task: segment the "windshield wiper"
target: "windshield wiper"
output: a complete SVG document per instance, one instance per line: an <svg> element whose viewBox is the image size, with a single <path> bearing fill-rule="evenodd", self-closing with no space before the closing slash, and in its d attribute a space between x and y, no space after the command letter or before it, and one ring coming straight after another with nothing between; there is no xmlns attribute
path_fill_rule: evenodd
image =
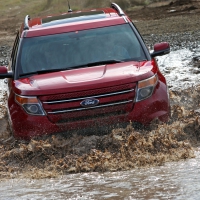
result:
<svg viewBox="0 0 200 200"><path fill-rule="evenodd" d="M92 62L85 65L89 66L93 66L100 65L111 64L125 62L121 60L117 60L111 59L113 60L106 60L104 61Z"/></svg>
<svg viewBox="0 0 200 200"><path fill-rule="evenodd" d="M115 60L107 60L103 61L93 62L89 63L80 65L64 68L56 69L51 69L38 71L32 72L21 74L18 76L22 77L20 76L25 76L39 74L43 74L48 73L61 71L73 69L78 68L88 67L100 65L111 64L124 62L125 61Z"/></svg>
<svg viewBox="0 0 200 200"><path fill-rule="evenodd" d="M65 70L67 70L65 68L61 68L59 69L51 69L45 70L37 71L26 73L21 74L19 75L20 77L23 76L31 75L38 74L43 74L47 73L60 71Z"/></svg>
<svg viewBox="0 0 200 200"><path fill-rule="evenodd" d="M84 67L89 67L101 65L111 64L125 62L121 60L117 60L111 59L113 60L108 60L93 62L84 64L70 67L66 69L72 69Z"/></svg>

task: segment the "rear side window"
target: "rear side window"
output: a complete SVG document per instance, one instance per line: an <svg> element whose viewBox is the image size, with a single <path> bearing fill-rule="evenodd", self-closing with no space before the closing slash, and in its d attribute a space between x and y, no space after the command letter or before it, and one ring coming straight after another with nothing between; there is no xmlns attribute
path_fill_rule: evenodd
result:
<svg viewBox="0 0 200 200"><path fill-rule="evenodd" d="M77 31L68 33L45 36L32 38L24 38L21 47L20 56L18 61L18 65L20 68L19 74L23 75L24 74L36 71L55 69L70 69L76 66L94 62L109 60L131 61L131 60L135 61L144 60L146 59L145 55L137 38L134 33L129 24L125 24L123 25L112 26L106 27L93 29L81 31Z"/></svg>

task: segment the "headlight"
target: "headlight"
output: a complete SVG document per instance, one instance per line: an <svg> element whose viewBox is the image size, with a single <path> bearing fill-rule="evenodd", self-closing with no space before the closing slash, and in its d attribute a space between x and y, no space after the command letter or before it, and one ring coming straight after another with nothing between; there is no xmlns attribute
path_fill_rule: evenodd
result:
<svg viewBox="0 0 200 200"><path fill-rule="evenodd" d="M45 113L42 107L41 102L36 98L38 97L30 97L15 95L15 100L28 114L33 115L45 115Z"/></svg>
<svg viewBox="0 0 200 200"><path fill-rule="evenodd" d="M137 94L136 101L137 102L138 102L145 99L149 98L152 94L157 83L158 79L157 75L156 75L152 76L152 77L138 82Z"/></svg>

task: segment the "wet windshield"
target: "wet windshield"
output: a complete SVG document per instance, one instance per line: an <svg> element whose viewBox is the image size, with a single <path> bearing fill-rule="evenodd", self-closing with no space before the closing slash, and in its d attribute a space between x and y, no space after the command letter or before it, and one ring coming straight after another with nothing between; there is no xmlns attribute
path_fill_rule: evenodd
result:
<svg viewBox="0 0 200 200"><path fill-rule="evenodd" d="M88 30L52 35L30 38L24 38L21 46L20 55L18 61L18 74L22 75L38 71L46 70L59 69L71 69L76 66L87 65L87 63L92 63L110 60L126 61L131 60L139 61L140 60L145 60L146 58L139 42L129 24L123 24L125 25L120 25Z"/></svg>

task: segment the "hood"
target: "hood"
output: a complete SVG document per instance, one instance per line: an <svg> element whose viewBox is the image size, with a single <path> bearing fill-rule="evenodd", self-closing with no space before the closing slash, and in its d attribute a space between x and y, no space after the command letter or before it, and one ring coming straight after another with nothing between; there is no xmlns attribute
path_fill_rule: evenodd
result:
<svg viewBox="0 0 200 200"><path fill-rule="evenodd" d="M88 90L92 89L131 83L148 78L157 72L157 66L154 61L144 61L142 62L128 62L113 64L84 68L49 73L37 75L34 75L28 78L20 79L13 82L14 86L14 90L17 94L22 95L31 95L33 96L54 94L78 91Z"/></svg>

